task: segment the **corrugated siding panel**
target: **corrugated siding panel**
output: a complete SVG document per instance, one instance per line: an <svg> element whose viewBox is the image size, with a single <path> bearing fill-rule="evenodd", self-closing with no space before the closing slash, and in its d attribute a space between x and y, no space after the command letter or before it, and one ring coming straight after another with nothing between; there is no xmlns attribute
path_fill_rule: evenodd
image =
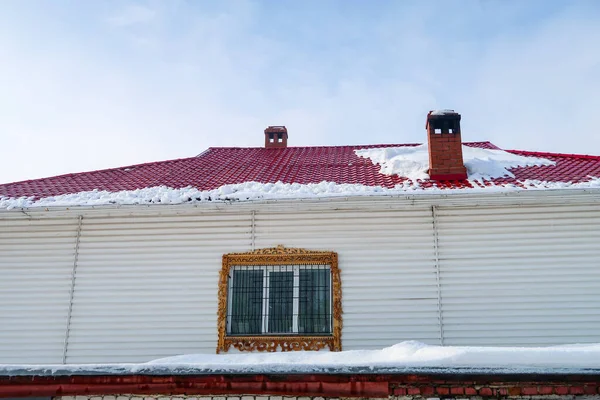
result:
<svg viewBox="0 0 600 400"><path fill-rule="evenodd" d="M0 221L0 363L62 363L63 350L71 286L71 280L75 249L77 226L77 218L64 219L41 220L5 219Z"/></svg>
<svg viewBox="0 0 600 400"><path fill-rule="evenodd" d="M215 353L217 337L216 320L218 279L222 255L234 251L246 251L250 249L251 218L249 213L245 215L212 215L112 218L85 218L81 234L79 259L67 357L67 363L126 362L141 362L159 357L187 353Z"/></svg>
<svg viewBox="0 0 600 400"><path fill-rule="evenodd" d="M272 247L281 244L290 247L338 251L341 271L343 297L343 349L381 348L405 340L419 340L429 343L439 343L439 333L437 295L431 209L417 209L410 211L354 212L344 211L299 213L256 213L256 248Z"/></svg>
<svg viewBox="0 0 600 400"><path fill-rule="evenodd" d="M249 250L253 241L256 249L279 245L337 251L342 272L344 349L379 348L405 340L419 340L433 344L440 343L432 210L418 207L410 210L285 212L269 210L268 205L256 207L254 239L250 212L209 214L93 217L83 216L67 359L67 363L138 362L176 354L215 351L218 274L224 253ZM600 211L590 206L439 208L437 224L445 345L538 345L600 341ZM74 217L33 220L10 218L0 219L0 363L60 363L62 359L78 220Z"/></svg>
<svg viewBox="0 0 600 400"><path fill-rule="evenodd" d="M556 207L530 207L455 209L438 209L439 246L445 345L543 345L600 341L600 218L598 207L560 206Z"/></svg>

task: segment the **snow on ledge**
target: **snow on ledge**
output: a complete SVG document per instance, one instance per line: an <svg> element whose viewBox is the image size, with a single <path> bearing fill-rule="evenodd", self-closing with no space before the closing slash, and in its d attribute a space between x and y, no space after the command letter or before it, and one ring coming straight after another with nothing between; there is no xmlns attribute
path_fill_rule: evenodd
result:
<svg viewBox="0 0 600 400"><path fill-rule="evenodd" d="M133 364L32 365L0 365L0 373L23 374L71 374L84 372L88 374L101 373L115 374L140 373L151 374L180 373L240 373L249 374L272 373L283 373L348 372L375 373L379 371L420 370L435 370L439 372L460 370L520 373L541 372L555 373L559 371L566 372L596 371L600 369L600 344L570 345L547 347L487 347L443 346L428 345L415 341L405 341L392 346L378 350L356 350L337 352L320 351L316 352L306 351L279 353L244 353L220 355L210 354L192 354L159 359L147 363Z"/></svg>
<svg viewBox="0 0 600 400"><path fill-rule="evenodd" d="M417 341L407 341L379 350L356 350L337 352L298 352L216 355L199 354L170 357L152 361L146 364L157 365L186 366L195 365L207 368L230 369L261 369L261 366L278 365L287 365L301 371L315 365L326 368L339 367L446 367L450 368L465 367L483 367L487 368L504 367L516 368L521 367L550 368L556 367L591 368L600 368L600 344L555 346L551 347L476 347L427 345Z"/></svg>
<svg viewBox="0 0 600 400"><path fill-rule="evenodd" d="M509 169L513 168L533 166L548 166L555 165L555 162L544 158L520 156L501 150L475 148L463 145L462 147L464 164L467 169L468 179L479 181L503 177L515 177ZM355 154L364 158L368 158L375 164L380 164L380 173L387 175L396 175L413 180L423 180L428 179L429 160L428 145L423 144L418 146L408 146L364 149L355 150Z"/></svg>
<svg viewBox="0 0 600 400"><path fill-rule="evenodd" d="M253 201L283 199L305 199L362 196L384 196L440 194L457 194L491 192L506 192L528 190L571 189L600 188L600 177L589 177L589 181L577 183L527 180L514 184L495 184L489 181L487 186L480 184L477 176L470 180L471 188L444 189L436 186L424 187L417 181L407 180L392 188L377 186L367 186L359 184L340 184L325 181L315 184L264 183L250 182L222 186L213 190L202 191L192 187L176 188L161 186L114 192L96 190L48 197L37 199L31 197L9 198L0 196L0 210L47 207L97 206L110 205L144 205L161 204L165 205L216 202Z"/></svg>

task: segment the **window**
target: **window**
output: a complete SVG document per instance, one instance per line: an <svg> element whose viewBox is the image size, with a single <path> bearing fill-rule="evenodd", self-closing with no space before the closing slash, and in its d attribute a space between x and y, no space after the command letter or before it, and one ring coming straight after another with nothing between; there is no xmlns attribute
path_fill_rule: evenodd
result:
<svg viewBox="0 0 600 400"><path fill-rule="evenodd" d="M228 295L227 332L230 335L283 334L332 334L331 313L331 272L329 265L291 265L289 266L236 266L230 269L228 280Z"/></svg>
<svg viewBox="0 0 600 400"><path fill-rule="evenodd" d="M280 347L282 351L297 350L317 350L327 347L332 351L341 350L341 292L336 253L284 248L280 246L276 248L259 250L247 253L224 254L219 291L219 344L216 352L227 351L232 346L242 351L276 351Z"/></svg>

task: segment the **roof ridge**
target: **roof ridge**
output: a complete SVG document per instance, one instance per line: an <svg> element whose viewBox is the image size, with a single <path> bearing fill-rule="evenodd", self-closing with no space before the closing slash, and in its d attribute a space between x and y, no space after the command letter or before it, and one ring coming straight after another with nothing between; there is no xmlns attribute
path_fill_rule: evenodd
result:
<svg viewBox="0 0 600 400"><path fill-rule="evenodd" d="M381 147L404 146L418 146L424 143L412 143L398 144L389 143L385 144L375 144L353 145L325 145L303 146L291 146L276 148L277 150L294 149L319 148L340 148L363 147ZM223 149L228 150L246 150L250 149L257 150L263 150L267 148L263 147L236 147L238 146L232 147L222 146L224 147L211 147L208 149L219 150Z"/></svg>
<svg viewBox="0 0 600 400"><path fill-rule="evenodd" d="M374 148L378 147L409 146L418 146L424 144L425 142L419 143L391 143L369 144L338 145L325 145L303 146L288 146L285 148L278 148L278 150L306 148L343 148L366 147ZM225 146L221 147L211 147L206 150L237 150L260 149L265 149L265 147L252 147ZM471 144L488 144L497 147L489 141L471 141L467 142L462 143L468 145ZM198 157L203 156L205 151L197 156Z"/></svg>

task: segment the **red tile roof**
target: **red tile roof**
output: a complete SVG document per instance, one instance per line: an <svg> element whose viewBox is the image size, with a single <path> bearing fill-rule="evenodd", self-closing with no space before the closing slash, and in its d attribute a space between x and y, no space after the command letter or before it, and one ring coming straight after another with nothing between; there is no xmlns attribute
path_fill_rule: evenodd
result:
<svg viewBox="0 0 600 400"><path fill-rule="evenodd" d="M251 148L211 148L195 157L142 164L119 168L77 173L0 185L0 197L13 197L32 196L39 198L98 189L112 192L158 186L180 188L191 186L203 190L215 189L223 185L254 181L262 183L273 183L277 182L306 184L324 181L391 188L407 179L399 176L389 176L379 173L379 166L375 165L368 159L357 156L353 151L358 149L405 146L414 146L418 144L390 145L308 147L291 147L279 149ZM578 183L588 181L591 176L600 177L600 156L593 156L532 152L512 150L510 152L518 155L542 157L557 162L552 166L519 167L511 170L516 177L493 179L495 184L515 184L520 186L523 180ZM421 183L420 187L463 188L473 187L469 181L452 181L442 182L426 181ZM499 149L489 142L473 142L464 144L473 147Z"/></svg>

